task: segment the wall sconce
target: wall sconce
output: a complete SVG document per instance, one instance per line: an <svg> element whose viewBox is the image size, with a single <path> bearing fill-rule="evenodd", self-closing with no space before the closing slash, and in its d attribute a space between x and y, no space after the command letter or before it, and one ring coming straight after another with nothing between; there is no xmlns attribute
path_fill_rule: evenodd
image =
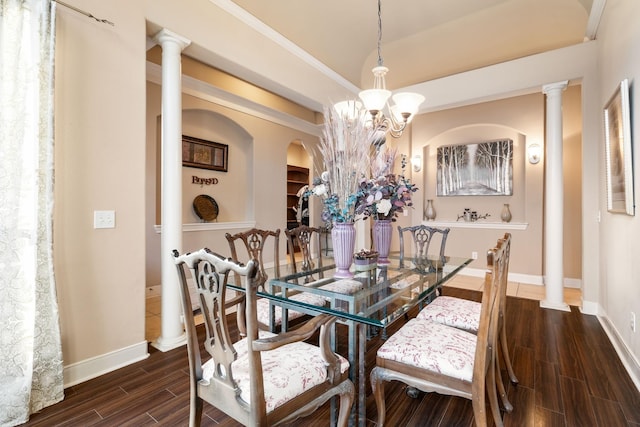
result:
<svg viewBox="0 0 640 427"><path fill-rule="evenodd" d="M539 144L535 143L528 146L527 151L528 159L531 164L537 164L541 160L542 150L541 146Z"/></svg>
<svg viewBox="0 0 640 427"><path fill-rule="evenodd" d="M420 155L414 155L411 160L411 162L413 166L413 171L416 172L420 172L422 167L422 160Z"/></svg>

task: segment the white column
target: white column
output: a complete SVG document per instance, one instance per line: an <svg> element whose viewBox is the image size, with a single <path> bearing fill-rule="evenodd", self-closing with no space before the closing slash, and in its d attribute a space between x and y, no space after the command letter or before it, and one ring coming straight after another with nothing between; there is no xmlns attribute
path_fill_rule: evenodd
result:
<svg viewBox="0 0 640 427"><path fill-rule="evenodd" d="M563 295L563 155L562 104L562 91L566 89L568 82L564 81L543 86L543 92L546 96L546 135L545 176L544 247L546 299L540 302L540 307L569 311L568 305L564 303Z"/></svg>
<svg viewBox="0 0 640 427"><path fill-rule="evenodd" d="M161 335L152 345L163 352L186 344L186 337L181 320L182 311L178 276L172 253L174 249L182 252L182 154L181 55L182 50L189 45L190 41L163 28L154 38L162 46L162 116L161 193L162 197L161 210L161 277L162 283L161 294Z"/></svg>

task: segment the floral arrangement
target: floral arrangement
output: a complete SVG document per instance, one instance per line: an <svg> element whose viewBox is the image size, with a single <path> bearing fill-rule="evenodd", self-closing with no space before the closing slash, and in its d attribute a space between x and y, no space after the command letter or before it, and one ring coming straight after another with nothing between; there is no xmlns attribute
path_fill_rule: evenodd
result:
<svg viewBox="0 0 640 427"><path fill-rule="evenodd" d="M393 171L397 150L388 148L380 151L372 158L371 166L372 178L368 180L361 180L360 189L356 207L356 214L362 214L366 217L371 217L378 220L390 220L395 221L398 214L408 207L412 207L412 193L417 191L417 187L408 180L404 175L407 162L405 155L401 156L401 174L395 175Z"/></svg>
<svg viewBox="0 0 640 427"><path fill-rule="evenodd" d="M322 158L324 172L313 181L313 187L309 190L309 194L321 197L324 203L322 219L325 223L340 222L354 222L356 214L356 206L360 193L360 184L368 174L370 166L370 142L373 136L373 132L367 124L367 111L354 109L353 114L348 115L341 115L333 106L324 110L325 121L319 147L320 155L315 158Z"/></svg>
<svg viewBox="0 0 640 427"><path fill-rule="evenodd" d="M377 259L379 254L377 251L370 251L365 249L361 249L361 250L355 253L354 255L354 259L362 261L367 260Z"/></svg>

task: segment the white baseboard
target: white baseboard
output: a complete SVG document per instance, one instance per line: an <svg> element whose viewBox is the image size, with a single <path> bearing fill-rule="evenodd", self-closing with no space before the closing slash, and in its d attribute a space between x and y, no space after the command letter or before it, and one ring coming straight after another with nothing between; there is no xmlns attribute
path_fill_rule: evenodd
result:
<svg viewBox="0 0 640 427"><path fill-rule="evenodd" d="M149 357L147 341L142 341L140 343L91 358L65 366L63 372L65 388L81 383L145 359Z"/></svg>
<svg viewBox="0 0 640 427"><path fill-rule="evenodd" d="M610 340L616 352L630 376L636 387L640 392L640 363L626 344L619 333L602 308L601 306L599 312L600 310L601 315L597 316L600 323Z"/></svg>
<svg viewBox="0 0 640 427"><path fill-rule="evenodd" d="M580 310L583 314L592 315L596 315L596 317L599 313L599 304L595 302L589 301L585 301L583 298L582 303L582 305L580 309Z"/></svg>
<svg viewBox="0 0 640 427"><path fill-rule="evenodd" d="M544 280L543 276L517 273L508 273L508 281L526 284L542 286L544 285ZM467 267L460 271L460 275L475 277L484 277L486 269L471 268ZM564 278L564 287L569 288L575 288L580 289L582 285L581 279L569 278Z"/></svg>

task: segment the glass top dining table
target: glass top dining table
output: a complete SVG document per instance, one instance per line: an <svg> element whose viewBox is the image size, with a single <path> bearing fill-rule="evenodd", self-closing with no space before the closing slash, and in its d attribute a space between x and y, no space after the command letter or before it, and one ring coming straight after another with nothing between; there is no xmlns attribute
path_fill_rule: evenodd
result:
<svg viewBox="0 0 640 427"><path fill-rule="evenodd" d="M388 264L352 265L353 278L334 278L335 266L330 258L323 259L323 266L296 273L290 272L270 280L264 290L258 291L258 296L268 298L273 305L283 308L281 330L288 330L288 309L312 315L320 313L335 315L340 322L348 325L348 359L350 363L350 377L358 389L357 403L353 408L349 424L362 426L366 424L365 352L368 333L375 327L384 329L419 304L429 302L436 294L436 290L457 274L471 262L471 258L451 256L435 256L420 257L404 256L402 260L397 252L391 252ZM307 298L299 298L305 294L323 297L314 299L316 303L309 303Z"/></svg>
<svg viewBox="0 0 640 427"><path fill-rule="evenodd" d="M436 256L416 257L406 256L401 261L398 252L389 254L389 264L352 265L353 278L334 278L335 266L330 258L325 259L325 265L302 272L288 273L270 280L266 290L258 291L258 297L266 297L278 305L295 308L307 312L332 314L343 320L350 320L366 325L384 328L403 315L414 306L432 297L436 289L449 280L472 261L471 258L447 256L441 258ZM323 297L327 303L323 305L305 303L303 298L290 299L292 296L301 293L314 294Z"/></svg>

